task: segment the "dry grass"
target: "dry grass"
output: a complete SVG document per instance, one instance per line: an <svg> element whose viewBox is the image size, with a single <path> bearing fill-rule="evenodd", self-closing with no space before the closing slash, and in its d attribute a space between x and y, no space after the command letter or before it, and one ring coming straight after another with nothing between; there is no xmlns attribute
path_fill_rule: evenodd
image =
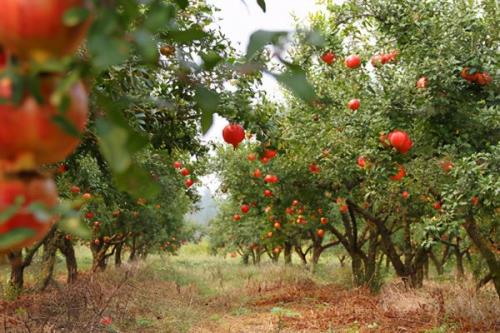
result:
<svg viewBox="0 0 500 333"><path fill-rule="evenodd" d="M471 283L430 282L421 290L406 290L396 283L389 284L376 296L363 289L352 289L345 287L347 277L346 271L334 265L324 266L314 275L300 266L287 267L265 263L259 267L240 265L235 259L210 257L189 247L179 257L169 258L153 257L147 262L110 270L97 275L83 274L75 285L68 286L61 282L45 293L27 294L15 302L0 302L0 332L61 332L200 333L242 333L391 332L500 332L500 309L496 294L489 288L477 294ZM105 327L100 321L105 317L111 317L113 324Z"/></svg>

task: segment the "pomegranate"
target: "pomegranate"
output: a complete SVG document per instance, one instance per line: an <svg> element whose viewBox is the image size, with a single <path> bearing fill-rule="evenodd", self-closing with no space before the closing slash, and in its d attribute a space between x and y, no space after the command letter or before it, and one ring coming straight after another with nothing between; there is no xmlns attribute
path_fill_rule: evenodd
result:
<svg viewBox="0 0 500 333"><path fill-rule="evenodd" d="M361 64L361 60L360 56L356 55L349 55L345 60L345 65L349 68L353 69L358 68Z"/></svg>
<svg viewBox="0 0 500 333"><path fill-rule="evenodd" d="M400 181L405 177L406 173L405 169L402 165L398 165L398 172L394 175L389 178L394 181Z"/></svg>
<svg viewBox="0 0 500 333"><path fill-rule="evenodd" d="M419 78L416 83L416 88L423 89L427 88L428 84L428 80L426 76Z"/></svg>
<svg viewBox="0 0 500 333"><path fill-rule="evenodd" d="M267 197L272 197L273 195L272 191L267 189L264 191L264 196Z"/></svg>
<svg viewBox="0 0 500 333"><path fill-rule="evenodd" d="M255 153L249 153L247 157L248 161L255 161L257 157Z"/></svg>
<svg viewBox="0 0 500 333"><path fill-rule="evenodd" d="M89 219L93 219L94 217L94 213L90 212L87 212L85 215L86 218Z"/></svg>
<svg viewBox="0 0 500 333"><path fill-rule="evenodd" d="M292 206L298 206L299 202L298 200L293 200L292 202Z"/></svg>
<svg viewBox="0 0 500 333"><path fill-rule="evenodd" d="M320 218L320 222L322 225L326 225L328 222L328 218L324 217L322 217Z"/></svg>
<svg viewBox="0 0 500 333"><path fill-rule="evenodd" d="M433 208L436 210L441 210L442 206L442 203L439 201L438 201L434 203Z"/></svg>
<svg viewBox="0 0 500 333"><path fill-rule="evenodd" d="M404 200L407 200L408 199L410 195L408 191L403 191L401 195Z"/></svg>
<svg viewBox="0 0 500 333"><path fill-rule="evenodd" d="M254 177L256 178L260 178L262 175L262 171L261 173L260 169L255 169L254 173L253 174Z"/></svg>
<svg viewBox="0 0 500 333"><path fill-rule="evenodd" d="M189 178L189 180L188 178L185 182L185 186L188 188L190 188L194 183L194 181L193 180Z"/></svg>
<svg viewBox="0 0 500 333"><path fill-rule="evenodd" d="M91 23L90 17L82 22L68 26L63 21L64 14L70 9L79 8L89 8L89 0L2 0L2 9L0 13L0 43L21 58L31 58L37 61L44 61L49 58L67 55L76 51L82 42Z"/></svg>
<svg viewBox="0 0 500 333"><path fill-rule="evenodd" d="M233 217L233 221L239 221L241 220L241 216L238 214L234 214Z"/></svg>
<svg viewBox="0 0 500 333"><path fill-rule="evenodd" d="M264 156L265 157L260 158L260 162L263 164L267 164L270 160L270 159Z"/></svg>
<svg viewBox="0 0 500 333"><path fill-rule="evenodd" d="M361 168L365 168L367 164L366 160L364 156L359 156L357 160L357 165Z"/></svg>
<svg viewBox="0 0 500 333"><path fill-rule="evenodd" d="M470 82L474 81L475 77L474 78L474 74L470 74L470 68L468 67L464 67L461 72L460 74L462 78Z"/></svg>
<svg viewBox="0 0 500 333"><path fill-rule="evenodd" d="M285 214L292 215L295 213L295 212L293 208L289 207L287 207L285 211L287 213Z"/></svg>
<svg viewBox="0 0 500 333"><path fill-rule="evenodd" d="M265 182L268 183L276 183L280 180L279 179L276 175L266 175L264 179Z"/></svg>
<svg viewBox="0 0 500 333"><path fill-rule="evenodd" d="M344 204L345 205L341 205L339 209L342 214L344 214L348 212L348 206Z"/></svg>
<svg viewBox="0 0 500 333"><path fill-rule="evenodd" d="M76 194L80 193L80 188L77 186L73 186L70 188L70 192L74 194Z"/></svg>
<svg viewBox="0 0 500 333"><path fill-rule="evenodd" d="M412 141L407 133L403 131L396 130L389 133L388 138L390 143L395 149L404 154L405 154L410 150L413 145Z"/></svg>
<svg viewBox="0 0 500 333"><path fill-rule="evenodd" d="M87 201L88 200L92 199L92 195L89 193L84 193L82 196L83 199Z"/></svg>
<svg viewBox="0 0 500 333"><path fill-rule="evenodd" d="M474 75L474 79L477 84L482 85L486 85L490 84L493 80L493 79L488 72L484 72L482 73L477 73Z"/></svg>
<svg viewBox="0 0 500 333"><path fill-rule="evenodd" d="M272 159L277 156L277 151L275 150L270 149L266 149L264 152L264 157L270 159L268 160Z"/></svg>
<svg viewBox="0 0 500 333"><path fill-rule="evenodd" d="M380 67L382 64L382 55L375 55L371 57L370 62L373 67Z"/></svg>
<svg viewBox="0 0 500 333"><path fill-rule="evenodd" d="M317 232L316 231L318 237L323 238L325 234L325 231L322 229L318 229Z"/></svg>
<svg viewBox="0 0 500 333"><path fill-rule="evenodd" d="M281 223L277 222L274 223L274 228L278 230L281 229Z"/></svg>
<svg viewBox="0 0 500 333"><path fill-rule="evenodd" d="M479 198L477 196L473 196L471 199L471 201L472 205L477 206L479 203Z"/></svg>
<svg viewBox="0 0 500 333"><path fill-rule="evenodd" d="M326 64L330 65L336 60L336 56L334 52L329 51L325 53L321 56L322 62L323 60Z"/></svg>
<svg viewBox="0 0 500 333"><path fill-rule="evenodd" d="M82 83L75 83L68 92L70 103L66 112L61 113L56 105L51 104L50 99L57 87L59 79L51 77L42 80L41 91L44 100L43 104L38 104L34 97L26 95L19 105L9 104L0 104L0 153L0 159L15 162L24 159L28 159L33 167L42 164L55 163L64 159L78 146L80 139L69 133L54 121L54 117L63 118L81 134L86 126L88 114L88 98Z"/></svg>
<svg viewBox="0 0 500 333"><path fill-rule="evenodd" d="M250 208L251 207L247 204L242 204L240 208L241 212L245 214L249 212Z"/></svg>
<svg viewBox="0 0 500 333"><path fill-rule="evenodd" d="M228 143L232 145L236 149L240 143L244 140L245 136L245 132L242 126L238 124L229 124L223 128L223 139Z"/></svg>
<svg viewBox="0 0 500 333"><path fill-rule="evenodd" d="M320 172L320 169L318 165L314 163L313 163L309 165L309 171L314 174L316 174Z"/></svg>
<svg viewBox="0 0 500 333"><path fill-rule="evenodd" d="M348 108L354 111L359 109L360 105L360 103L359 99L353 99L349 101L347 105Z"/></svg>
<svg viewBox="0 0 500 333"><path fill-rule="evenodd" d="M182 163L179 161L175 161L173 164L174 168L176 169L180 169L182 167Z"/></svg>
<svg viewBox="0 0 500 333"><path fill-rule="evenodd" d="M183 176L187 176L191 174L190 173L189 169L185 168L184 168L180 171Z"/></svg>
<svg viewBox="0 0 500 333"><path fill-rule="evenodd" d="M443 161L439 164L441 164L441 169L446 173L448 173L453 167L453 163L450 161Z"/></svg>
<svg viewBox="0 0 500 333"><path fill-rule="evenodd" d="M5 178L0 180L0 212L4 213L8 209L13 208L19 199L23 200L18 204L21 206L0 223L0 237L5 239L0 247L0 252L11 250L18 250L25 247L29 247L37 241L42 239L56 220L52 217L45 220L40 215L35 213L30 207L34 203L42 204L46 208L54 208L58 202L57 190L54 180L37 175L22 176L13 178Z"/></svg>

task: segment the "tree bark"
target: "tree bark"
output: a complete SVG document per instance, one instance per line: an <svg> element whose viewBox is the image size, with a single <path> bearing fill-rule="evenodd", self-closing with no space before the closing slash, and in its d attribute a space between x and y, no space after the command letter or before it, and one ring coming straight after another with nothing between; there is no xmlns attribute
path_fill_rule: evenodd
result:
<svg viewBox="0 0 500 333"><path fill-rule="evenodd" d="M122 257L123 243L121 243L117 245L115 255L115 267L120 267L122 263Z"/></svg>
<svg viewBox="0 0 500 333"><path fill-rule="evenodd" d="M289 242L285 242L284 247L284 259L285 265L291 265L292 263L292 246Z"/></svg>
<svg viewBox="0 0 500 333"><path fill-rule="evenodd" d="M52 280L56 257L57 247L57 235L46 239L43 246L43 251L40 276L40 279L38 283L38 290L45 290L48 286Z"/></svg>
<svg viewBox="0 0 500 333"><path fill-rule="evenodd" d="M463 226L469 236L474 244L478 249L480 254L485 260L489 269L498 297L500 298L500 261L496 257L495 253L489 248L487 240L483 236L480 231L476 223L474 218L470 212L466 217Z"/></svg>
<svg viewBox="0 0 500 333"><path fill-rule="evenodd" d="M78 270L77 261L72 241L64 238L59 242L59 249L64 256L65 256L67 272L67 283L69 284L74 283L77 279L78 274Z"/></svg>
<svg viewBox="0 0 500 333"><path fill-rule="evenodd" d="M17 251L8 253L8 259L10 263L11 269L10 279L8 285L9 283L9 296L16 298L15 297L19 296L22 291L24 284L24 270L26 266L24 264L22 251Z"/></svg>

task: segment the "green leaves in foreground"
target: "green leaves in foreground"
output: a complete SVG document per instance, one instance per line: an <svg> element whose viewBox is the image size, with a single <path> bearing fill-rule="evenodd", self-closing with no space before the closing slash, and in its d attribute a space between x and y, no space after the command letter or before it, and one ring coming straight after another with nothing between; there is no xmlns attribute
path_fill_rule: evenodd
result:
<svg viewBox="0 0 500 333"><path fill-rule="evenodd" d="M312 85L307 79L305 72L303 70L296 68L290 68L283 73L279 74L272 74L280 84L282 84L285 88L289 90L298 97L306 102L312 102L317 98L314 87Z"/></svg>
<svg viewBox="0 0 500 333"><path fill-rule="evenodd" d="M288 31L274 31L258 30L251 35L247 49L247 53L246 56L249 60L253 58L267 45L277 45L283 42L283 41L288 35Z"/></svg>
<svg viewBox="0 0 500 333"><path fill-rule="evenodd" d="M106 106L108 110L106 119L102 118L97 120L96 125L97 135L99 138L99 144L101 152L106 159L113 173L118 188L138 197L150 197L155 195L159 189L157 183L152 181L148 173L139 166L133 156L148 144L148 139L140 135L133 130L118 109L125 107L124 103L108 101L103 98L100 104Z"/></svg>
<svg viewBox="0 0 500 333"><path fill-rule="evenodd" d="M213 115L217 109L219 105L220 101L220 97L217 93L202 86L199 86L196 90L195 100L199 106L202 110L201 125L203 134L207 133L211 127L213 122Z"/></svg>
<svg viewBox="0 0 500 333"><path fill-rule="evenodd" d="M261 8L263 12L266 12L266 4L265 0L257 0L257 3Z"/></svg>

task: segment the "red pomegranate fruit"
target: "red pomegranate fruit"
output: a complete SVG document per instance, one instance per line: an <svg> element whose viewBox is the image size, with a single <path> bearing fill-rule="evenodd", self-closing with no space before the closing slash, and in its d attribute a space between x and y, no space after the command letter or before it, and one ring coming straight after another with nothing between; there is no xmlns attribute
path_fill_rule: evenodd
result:
<svg viewBox="0 0 500 333"><path fill-rule="evenodd" d="M4 213L8 209L15 207L17 200L21 200L18 208L13 211L0 225L0 237L9 241L3 241L0 247L0 252L11 250L16 250L30 246L44 237L52 225L55 221L54 216L47 219L40 217L45 214L36 214L31 207L34 203L39 204L48 209L55 207L58 202L58 197L55 182L51 179L36 175L23 176L13 178L0 179L0 212Z"/></svg>
<svg viewBox="0 0 500 333"><path fill-rule="evenodd" d="M91 23L91 15L82 21L69 22L64 20L65 14L70 10L80 8L90 10L90 1L86 0L2 0L0 15L0 42L10 51L22 58L29 58L39 61L44 61L50 58L64 56L72 53L77 50L84 38Z"/></svg>

